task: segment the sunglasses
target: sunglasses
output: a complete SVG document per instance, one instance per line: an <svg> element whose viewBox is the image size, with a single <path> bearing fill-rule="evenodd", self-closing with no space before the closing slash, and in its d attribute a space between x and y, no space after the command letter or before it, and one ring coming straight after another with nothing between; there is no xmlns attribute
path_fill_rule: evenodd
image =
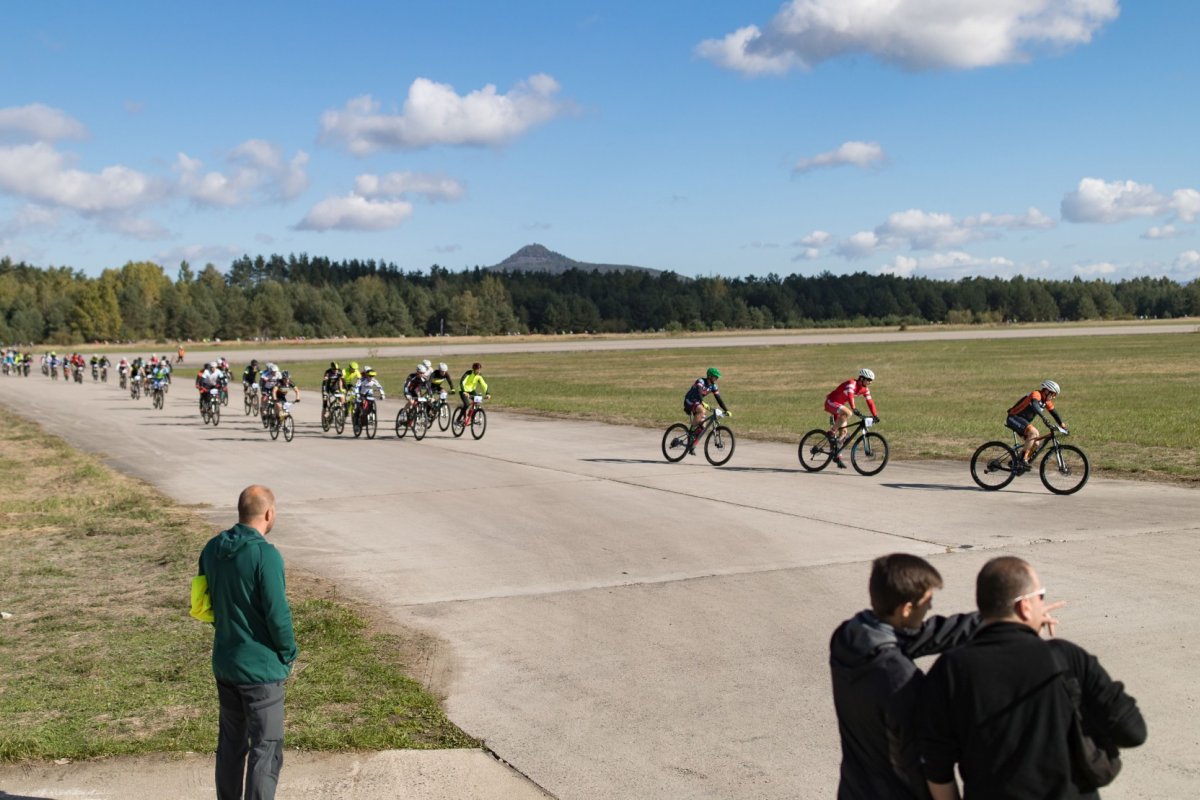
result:
<svg viewBox="0 0 1200 800"><path fill-rule="evenodd" d="M1022 601L1036 597L1040 599L1044 599L1047 589L1044 587L1029 593L1025 594L1013 599L1009 604L1012 605Z"/></svg>

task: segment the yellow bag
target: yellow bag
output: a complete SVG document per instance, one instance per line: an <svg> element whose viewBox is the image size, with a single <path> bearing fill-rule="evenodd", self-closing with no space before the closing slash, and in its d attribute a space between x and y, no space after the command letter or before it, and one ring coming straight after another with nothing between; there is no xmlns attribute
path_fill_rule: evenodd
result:
<svg viewBox="0 0 1200 800"><path fill-rule="evenodd" d="M202 622L214 623L214 616L211 603L206 576L198 575L191 580L191 603L190 616Z"/></svg>

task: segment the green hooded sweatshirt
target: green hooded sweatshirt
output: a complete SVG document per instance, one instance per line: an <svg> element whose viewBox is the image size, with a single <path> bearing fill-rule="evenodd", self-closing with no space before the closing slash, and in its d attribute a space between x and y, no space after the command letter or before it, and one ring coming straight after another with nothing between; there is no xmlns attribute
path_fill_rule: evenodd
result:
<svg viewBox="0 0 1200 800"><path fill-rule="evenodd" d="M285 592L284 564L280 553L255 529L239 523L210 540L203 549L199 561L199 574L206 576L214 617L213 671L217 680L233 684L259 684L286 680L297 654L290 610Z"/></svg>

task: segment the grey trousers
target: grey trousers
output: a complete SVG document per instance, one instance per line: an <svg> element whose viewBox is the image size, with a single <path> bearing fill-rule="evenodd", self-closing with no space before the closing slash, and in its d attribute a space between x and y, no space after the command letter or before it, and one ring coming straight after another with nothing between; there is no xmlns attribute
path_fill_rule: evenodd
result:
<svg viewBox="0 0 1200 800"><path fill-rule="evenodd" d="M283 760L284 706L284 683L280 682L263 684L235 685L217 681L220 710L219 735L216 757L215 780L218 800L273 800Z"/></svg>

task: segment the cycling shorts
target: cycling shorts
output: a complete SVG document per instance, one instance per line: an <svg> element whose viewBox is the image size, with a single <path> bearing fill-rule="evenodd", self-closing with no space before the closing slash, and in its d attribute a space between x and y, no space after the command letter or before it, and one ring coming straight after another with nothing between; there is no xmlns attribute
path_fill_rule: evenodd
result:
<svg viewBox="0 0 1200 800"><path fill-rule="evenodd" d="M686 398L683 405L685 413L689 414L694 414L696 410L703 406L703 401L688 401Z"/></svg>
<svg viewBox="0 0 1200 800"><path fill-rule="evenodd" d="M827 399L826 398L824 405L826 412L833 416L837 416L840 411L843 407L848 407L843 404Z"/></svg>
<svg viewBox="0 0 1200 800"><path fill-rule="evenodd" d="M1025 431L1032 423L1023 417L1015 415L1009 415L1005 423L1007 427L1015 432L1019 435L1023 435Z"/></svg>

